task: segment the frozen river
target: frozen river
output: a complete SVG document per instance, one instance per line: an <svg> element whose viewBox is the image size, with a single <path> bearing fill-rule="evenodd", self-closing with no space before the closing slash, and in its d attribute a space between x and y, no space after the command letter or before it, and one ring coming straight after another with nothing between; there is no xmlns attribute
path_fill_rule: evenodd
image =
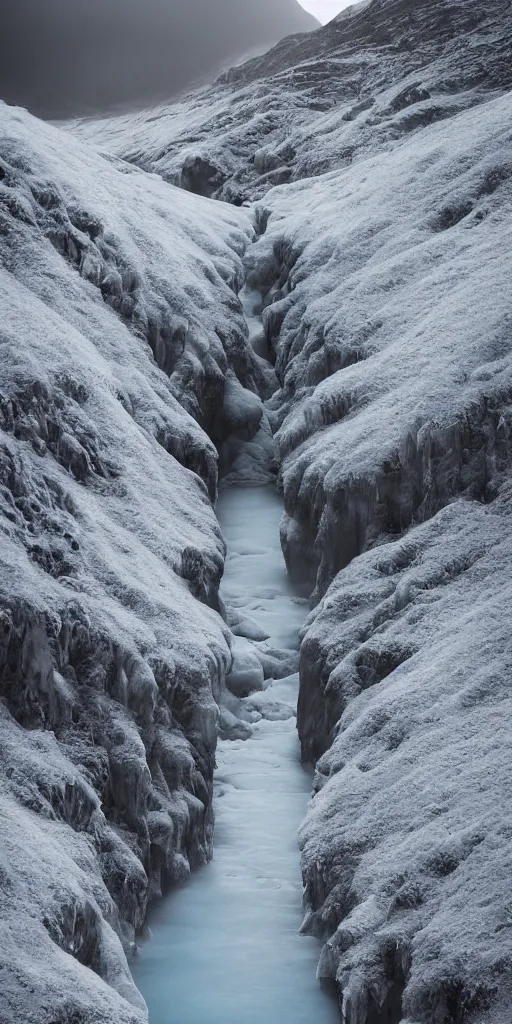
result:
<svg viewBox="0 0 512 1024"><path fill-rule="evenodd" d="M294 714L299 679L294 675L277 682L245 703L263 716L253 724L249 739L219 741L215 790L215 849L212 863L193 875L189 883L164 901L151 919L152 937L143 947L134 969L135 979L148 1004L150 1024L335 1024L339 1019L334 1003L319 987L315 974L320 945L315 939L298 935L302 917L302 891L296 833L306 809L312 781L300 764ZM279 543L280 500L271 487L232 488L222 492L217 510L228 545L228 556L221 594L225 603L256 622L269 637L266 643L269 648L297 648L297 633L308 609L288 583Z"/></svg>

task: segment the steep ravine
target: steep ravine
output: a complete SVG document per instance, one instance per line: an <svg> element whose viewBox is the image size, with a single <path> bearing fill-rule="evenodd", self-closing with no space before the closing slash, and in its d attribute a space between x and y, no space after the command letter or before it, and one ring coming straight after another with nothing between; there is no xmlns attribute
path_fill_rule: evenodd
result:
<svg viewBox="0 0 512 1024"><path fill-rule="evenodd" d="M274 477L271 430L262 403L276 389L274 370L247 342L247 328L237 295L243 279L242 256L253 231L246 213L189 196L135 170L116 167L72 140L63 156L61 133L21 113L0 107L4 139L0 188L3 316L2 335L6 357L2 391L2 743L3 789L1 1017L10 1023L140 1024L146 1012L125 960L145 926L147 912L166 891L211 857L213 767L219 724L222 735L246 739L250 731L234 695L297 668L297 652L283 651L279 640L252 655L241 637L247 625L234 607L221 620L218 590L226 549L211 506L217 489L217 456L224 477L262 483ZM294 836L310 784L300 767L293 729L293 694L283 709L270 700L269 729L282 731L283 755L297 800L287 843L284 821L281 838L284 861L277 875L286 894L288 874L297 869ZM300 887L297 875L281 914L293 947L300 922ZM306 939L297 951L312 967L301 977L313 1006L324 998L314 979L315 942ZM267 781L260 794L262 808L274 783ZM277 523L269 560L276 564Z"/></svg>
<svg viewBox="0 0 512 1024"><path fill-rule="evenodd" d="M219 586L227 551L214 511L219 465L226 484L276 483L286 506L280 537L291 578L313 592L313 606L302 628L298 722L304 758L316 760L312 798L300 834L308 938L278 944L306 958L320 940L320 977L335 987L344 1024L509 1024L512 983L510 880L512 868L512 637L510 626L512 563L512 313L511 6L509 0L369 0L306 40L293 40L179 104L59 131L0 104L0 258L2 377L0 390L1 678L0 1017L12 1024L143 1024L146 1015L125 958L143 929L148 905L211 854L214 752L220 727L226 772L286 726L292 755L278 759L301 782L291 718L272 722L262 678L290 670L276 649L256 654L251 644L264 645L256 607L247 621L246 596L220 616ZM244 764L255 787L257 865L230 826L230 813L251 799L236 781L219 794L219 866L229 867L236 897L242 860L250 895L265 855L272 879L280 877L259 825L268 785ZM201 193L214 170L217 198L258 200L256 243L248 212L171 187L160 176ZM244 280L263 296L263 336L244 291L245 317L237 295ZM206 892L201 871L170 907ZM250 702L265 704L267 721L243 721ZM76 139L76 133L98 141L107 156ZM310 998L321 996L307 968ZM290 848L285 877L297 869Z"/></svg>
<svg viewBox="0 0 512 1024"><path fill-rule="evenodd" d="M298 689L297 662L298 630L307 611L307 600L298 596L288 582L279 544L279 522L283 505L272 486L234 487L222 488L217 509L227 546L227 561L220 594L233 619L238 618L234 666L223 698L222 737L217 746L214 798L215 830L213 860L159 906L149 920L151 933L133 966L134 978L148 1005L150 1024L168 1024L170 1006L180 1024L262 1024L333 1024L338 1018L335 1002L320 986L315 976L320 949L317 939L299 935L303 912L297 830L304 815L311 790L311 775L302 766L294 716ZM246 640L243 634L263 639Z"/></svg>
<svg viewBox="0 0 512 1024"><path fill-rule="evenodd" d="M263 294L264 342L274 356L279 388L265 406L275 434L279 481L286 502L280 537L291 578L313 589L313 609L302 630L298 725L304 759L316 761L314 792L300 836L307 911L304 930L324 941L318 973L336 985L342 1019L348 1024L507 1022L512 950L506 926L506 864L510 864L509 737L505 723L510 712L509 666L512 653L507 615L512 549L510 505L510 335L506 270L494 256L497 237L509 236L510 188L477 191L485 163L503 159L505 98L490 109L484 126L471 114L462 116L456 151L435 169L436 189L474 187L474 222L453 233L447 251L426 224L418 230L417 171L447 132L435 129L412 146L366 165L371 174L354 191L353 173L271 192L259 217L268 228L248 255L248 282ZM399 173L401 220L377 224L383 211L392 212ZM489 215L488 232L467 235ZM410 254L405 259L399 241L409 233ZM429 171L423 171L428 217ZM490 154L484 136L496 137Z"/></svg>
<svg viewBox="0 0 512 1024"><path fill-rule="evenodd" d="M301 765L296 725L299 629L308 610L308 598L289 583L278 539L283 504L275 489L276 467L272 434L265 409L248 393L237 398L236 428L219 447L224 475L216 508L228 550L220 592L219 608L233 631L231 668L216 695L220 705L220 738L217 746L214 785L215 837L212 862L171 895L150 916L150 934L132 964L134 978L148 1005L150 1024L167 1024L170 1005L184 1024L195 1024L204 1017L215 1024L311 1024L311 1020L333 1024L338 1017L332 995L323 990L315 977L320 948L317 939L300 935L303 908L297 833L311 793L311 772ZM243 289L240 295L247 322L249 340L264 382L263 397L269 397L278 385L263 338L260 294Z"/></svg>
<svg viewBox="0 0 512 1024"><path fill-rule="evenodd" d="M231 661L232 634L216 610L226 547L212 508L217 483L217 451L205 428L220 448L229 436L250 437L259 425L261 404L254 392L260 370L247 344L245 324L236 293L243 279L241 257L253 232L246 214L192 197L140 172L116 166L49 126L1 104L0 227L3 374L0 395L0 493L2 642L0 648L2 789L0 1019L27 1024L125 1024L145 1021L145 1009L128 970L126 955L143 929L148 906L210 856L212 839L212 778L219 717L218 699ZM241 410L247 401L257 408L251 424Z"/></svg>

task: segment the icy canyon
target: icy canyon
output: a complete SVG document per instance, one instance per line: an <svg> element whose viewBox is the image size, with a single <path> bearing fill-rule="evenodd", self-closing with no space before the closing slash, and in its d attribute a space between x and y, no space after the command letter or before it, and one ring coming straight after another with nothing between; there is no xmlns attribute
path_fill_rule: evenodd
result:
<svg viewBox="0 0 512 1024"><path fill-rule="evenodd" d="M15 107L0 104L0 619L0 806L0 1022L13 1024L317 1024L507 1024L512 1018L511 593L512 541L512 4L505 0L363 0L317 31L295 36L174 103L135 112L50 125Z"/></svg>

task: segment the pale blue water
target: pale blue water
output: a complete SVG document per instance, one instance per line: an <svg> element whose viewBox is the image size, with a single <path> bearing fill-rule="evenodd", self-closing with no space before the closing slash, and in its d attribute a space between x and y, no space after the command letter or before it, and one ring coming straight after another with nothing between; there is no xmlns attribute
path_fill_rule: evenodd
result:
<svg viewBox="0 0 512 1024"><path fill-rule="evenodd" d="M163 902L151 921L152 938L143 946L133 977L148 1003L150 1024L339 1024L335 1003L321 990L315 976L319 945L315 939L298 935L302 917L302 891L296 833L306 809L312 781L300 763L294 717L285 720L257 722L250 740L219 743L216 780L216 834L214 862L192 876L190 882ZM242 609L272 634L271 643L282 648L297 644L297 632L308 608L298 600L287 580L279 544L280 501L271 488L231 489L222 494L217 511L230 549L223 589L224 600ZM296 701L298 680L294 675L267 690L268 698L289 705Z"/></svg>

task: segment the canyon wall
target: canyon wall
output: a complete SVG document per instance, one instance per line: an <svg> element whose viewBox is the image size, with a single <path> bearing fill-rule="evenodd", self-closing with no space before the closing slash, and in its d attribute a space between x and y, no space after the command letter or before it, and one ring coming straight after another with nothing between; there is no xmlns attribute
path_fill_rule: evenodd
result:
<svg viewBox="0 0 512 1024"><path fill-rule="evenodd" d="M335 986L345 1024L445 1024L507 1021L511 972L507 871L510 858L509 766L510 638L508 610L512 552L510 505L512 354L510 297L512 200L511 99L512 21L510 3L376 0L355 6L313 36L293 45L287 43L222 77L213 89L129 123L120 119L74 126L74 131L194 192L256 203L259 240L245 258L248 284L261 292L266 343L273 356L280 388L265 405L275 436L286 512L282 524L282 543L290 575L312 588L314 608L302 634L299 730L304 758L316 761L315 794L301 836L307 911L303 928L325 941L318 975Z"/></svg>
<svg viewBox="0 0 512 1024"><path fill-rule="evenodd" d="M0 106L0 255L2 377L0 389L0 618L1 767L2 786L0 1018L7 1022L145 1021L145 1006L131 979L125 956L144 929L147 906L211 854L213 827L211 802L220 691L231 662L231 635L216 609L226 550L211 504L216 495L218 455L213 441L245 430L232 396L249 396L258 374L237 295L243 276L241 258L253 231L245 214L182 193L122 162L104 160L92 150L21 111ZM262 403L253 394L253 430L257 431Z"/></svg>
<svg viewBox="0 0 512 1024"><path fill-rule="evenodd" d="M305 929L324 940L319 977L335 986L345 1024L500 1024L507 1020L512 966L508 880L510 842L508 705L511 649L508 611L512 545L510 509L512 166L510 126L512 26L510 2L373 0L356 6L310 38L288 41L172 107L68 126L71 152L77 135L105 152L100 168L128 188L143 180L160 209L178 195L153 174L182 187L180 212L173 205L172 232L189 208L208 229L192 258L200 279L181 295L167 334L133 311L161 294L143 260L142 285L101 296L93 279L82 285L99 310L126 338L154 349L160 385L178 406L180 426L148 434L173 457L173 473L197 472L215 496L215 453L205 429L221 451L233 432L246 441L245 412L265 398L264 414L274 431L285 505L281 540L291 576L311 588L314 607L302 633L299 729L304 757L316 761L315 794L300 836L306 899ZM211 683L198 682L202 716L211 707L229 657L225 632L213 609L223 550L196 475L190 484L202 493L201 538L189 539L190 514L181 507L175 560L180 594L201 583L190 603L208 622L205 656ZM235 292L243 279L260 292L266 344L275 364L279 389L269 398L260 364L249 353ZM159 516L148 514L155 483L141 490L140 479L127 504L144 507L137 526L157 531ZM48 251L66 272L67 295L83 261L47 238ZM245 253L250 231L244 213L197 197L254 202L257 242ZM190 724L178 719L183 743L202 773ZM39 300L59 302L43 273ZM149 248L158 266L180 266ZM115 573L108 600L120 601ZM123 219L135 200L122 196ZM115 346L116 379L123 345ZM259 410L248 433L259 429Z"/></svg>

